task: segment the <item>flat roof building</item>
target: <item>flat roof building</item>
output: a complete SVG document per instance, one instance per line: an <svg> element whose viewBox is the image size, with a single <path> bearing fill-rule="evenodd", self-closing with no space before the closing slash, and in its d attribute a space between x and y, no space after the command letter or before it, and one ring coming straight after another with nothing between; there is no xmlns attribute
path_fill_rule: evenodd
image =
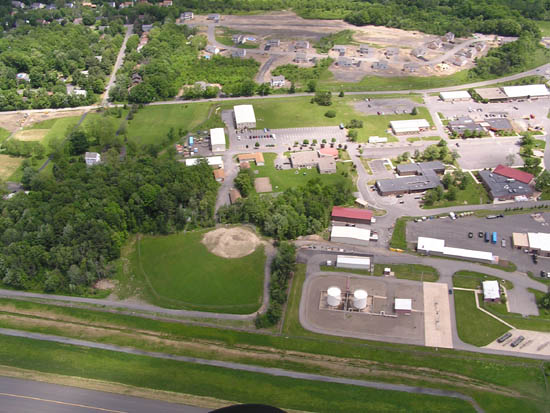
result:
<svg viewBox="0 0 550 413"><path fill-rule="evenodd" d="M256 128L256 120L254 110L252 105L248 104L246 105L238 105L234 106L234 114L236 127L237 129L250 128Z"/></svg>
<svg viewBox="0 0 550 413"><path fill-rule="evenodd" d="M484 133L485 131L481 125L477 123L471 118L467 116L462 116L455 120L449 121L447 125L450 131L459 135L462 136L468 131L475 134Z"/></svg>
<svg viewBox="0 0 550 413"><path fill-rule="evenodd" d="M85 155L85 162L87 166L92 166L101 163L101 156L99 153L95 152L86 152Z"/></svg>
<svg viewBox="0 0 550 413"><path fill-rule="evenodd" d="M335 159L333 157L329 156L322 156L318 158L317 166L320 174L332 174L337 172L336 163Z"/></svg>
<svg viewBox="0 0 550 413"><path fill-rule="evenodd" d="M351 208L335 206L332 210L331 216L331 220L339 222L361 224L370 224L372 220L373 216L373 212L369 210L360 209L356 208Z"/></svg>
<svg viewBox="0 0 550 413"><path fill-rule="evenodd" d="M337 255L336 266L338 268L343 268L362 269L371 270L371 261L370 257L355 256L343 255Z"/></svg>
<svg viewBox="0 0 550 413"><path fill-rule="evenodd" d="M214 169L213 172L214 177L217 182L223 182L225 178L225 173L223 168L218 168L220 169Z"/></svg>
<svg viewBox="0 0 550 413"><path fill-rule="evenodd" d="M503 87L502 89L504 93L509 99L528 98L547 98L550 96L550 92L544 84L536 84L532 85L528 85L514 86Z"/></svg>
<svg viewBox="0 0 550 413"><path fill-rule="evenodd" d="M498 281L494 280L482 281L482 287L483 291L484 301L489 302L500 302L500 289Z"/></svg>
<svg viewBox="0 0 550 413"><path fill-rule="evenodd" d="M212 152L224 152L226 149L226 144L224 128L214 128L210 130L210 145Z"/></svg>
<svg viewBox="0 0 550 413"><path fill-rule="evenodd" d="M316 151L310 150L312 151L308 151L292 152L290 155L290 160L292 168L297 168L312 167L317 166L319 160L319 156Z"/></svg>
<svg viewBox="0 0 550 413"><path fill-rule="evenodd" d="M417 242L417 252L429 255L437 255L468 260L472 261L488 263L498 263L498 257L489 252L450 247L445 246L445 240L426 237L418 237Z"/></svg>
<svg viewBox="0 0 550 413"><path fill-rule="evenodd" d="M390 125L395 135L419 133L420 132L429 129L430 126L428 121L425 119L410 119L408 120L403 120L391 121Z"/></svg>
<svg viewBox="0 0 550 413"><path fill-rule="evenodd" d="M388 64L384 61L377 61L379 62L374 62L371 66L372 69L377 70L387 70L388 68Z"/></svg>
<svg viewBox="0 0 550 413"><path fill-rule="evenodd" d="M500 88L481 88L479 89L475 89L475 92L483 99L489 101L506 101L507 97L504 93Z"/></svg>
<svg viewBox="0 0 550 413"><path fill-rule="evenodd" d="M471 98L470 94L466 91L449 91L445 92L440 92L440 96L441 100L446 101L467 101L471 99Z"/></svg>
<svg viewBox="0 0 550 413"><path fill-rule="evenodd" d="M508 178L490 171L483 170L478 172L482 183L487 190L491 199L500 201L513 199L518 196L532 197L533 193L533 190L531 186L522 182L516 180L512 178Z"/></svg>
<svg viewBox="0 0 550 413"><path fill-rule="evenodd" d="M486 125L486 128L492 131L513 131L513 127L511 123L508 119L501 117L497 118L492 118L486 119L481 123L481 127Z"/></svg>
<svg viewBox="0 0 550 413"><path fill-rule="evenodd" d="M220 156L210 156L212 157L207 157L205 158L201 157L193 158L189 158L185 159L185 162L186 166L194 166L198 163L200 159L204 159L207 161L208 165L214 168L223 168L223 158Z"/></svg>
<svg viewBox="0 0 550 413"><path fill-rule="evenodd" d="M512 232L512 239L513 247L519 249L525 249L529 248L529 242L527 233L518 233L514 232L513 234Z"/></svg>
<svg viewBox="0 0 550 413"><path fill-rule="evenodd" d="M396 170L398 175L402 176L419 175L423 175L432 171L438 174L443 174L445 170L445 165L440 161L432 161L428 162L412 163L405 164L401 164L397 165Z"/></svg>
<svg viewBox="0 0 550 413"><path fill-rule="evenodd" d="M527 236L528 236L529 246L530 250L544 256L550 256L550 233L528 233Z"/></svg>
<svg viewBox="0 0 550 413"><path fill-rule="evenodd" d="M439 177L434 174L434 176L423 176L425 175L408 176L401 178L396 178L377 180L376 183L376 187L382 196L405 194L409 193L420 192L435 188L441 184Z"/></svg>
<svg viewBox="0 0 550 413"><path fill-rule="evenodd" d="M238 160L240 163L243 162L247 162L254 161L257 166L264 166L265 164L263 153L259 152L257 153L252 153L242 154L238 155Z"/></svg>
<svg viewBox="0 0 550 413"><path fill-rule="evenodd" d="M396 298L395 297L394 305L394 309L397 314L399 314L410 315L412 311L412 299Z"/></svg>
<svg viewBox="0 0 550 413"><path fill-rule="evenodd" d="M331 232L331 241L341 243L356 245L368 245L370 238L370 230L362 228L355 227L339 226L333 226Z"/></svg>

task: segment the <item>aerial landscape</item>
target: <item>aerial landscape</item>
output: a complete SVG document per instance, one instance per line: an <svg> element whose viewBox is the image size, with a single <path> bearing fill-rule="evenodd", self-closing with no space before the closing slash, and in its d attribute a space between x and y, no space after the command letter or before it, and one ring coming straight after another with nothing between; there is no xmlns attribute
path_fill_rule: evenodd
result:
<svg viewBox="0 0 550 413"><path fill-rule="evenodd" d="M126 1L8 0L0 6L0 412L323 412L550 412L550 0L272 0L138 0Z"/></svg>

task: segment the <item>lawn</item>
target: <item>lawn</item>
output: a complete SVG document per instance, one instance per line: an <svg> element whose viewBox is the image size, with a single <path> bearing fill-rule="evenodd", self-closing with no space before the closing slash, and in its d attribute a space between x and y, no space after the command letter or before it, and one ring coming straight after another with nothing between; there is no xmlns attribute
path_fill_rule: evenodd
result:
<svg viewBox="0 0 550 413"><path fill-rule="evenodd" d="M215 312L249 314L257 310L261 306L265 258L263 246L259 247L251 254L242 258L226 259L210 253L201 241L205 231L198 231L165 236L144 236L136 242L136 247L130 257L133 272L146 288L145 297L155 304L166 307Z"/></svg>
<svg viewBox="0 0 550 413"><path fill-rule="evenodd" d="M476 289L481 288L481 282L489 280L496 280L508 290L513 289L513 283L507 280L503 280L493 276L477 272L465 270L461 270L454 273L453 278L453 286L463 288Z"/></svg>
<svg viewBox="0 0 550 413"><path fill-rule="evenodd" d="M290 409L324 412L377 411L469 412L475 410L466 402L458 399L380 390L329 383L293 379L248 372L127 354L103 350L3 336L0 351L0 363L4 365L69 376L76 376L125 384L145 388L204 396L247 403L263 403Z"/></svg>
<svg viewBox="0 0 550 413"><path fill-rule="evenodd" d="M427 137L413 137L407 138L408 143L409 142L424 141L440 141L442 138L439 136L429 136Z"/></svg>
<svg viewBox="0 0 550 413"><path fill-rule="evenodd" d="M34 124L24 130L30 130L37 129L42 130L46 129L50 130L42 137L41 143L46 147L52 138L65 138L72 130L77 124L81 117L79 116L69 116L65 117L45 120Z"/></svg>
<svg viewBox="0 0 550 413"><path fill-rule="evenodd" d="M536 23L540 29L543 37L545 37L550 36L550 21L543 21L539 20L534 22L536 22Z"/></svg>
<svg viewBox="0 0 550 413"><path fill-rule="evenodd" d="M233 41L232 36L236 34L251 34L249 33L236 30L226 27L217 27L216 30L215 37L216 41L224 45L234 47L249 49L259 48L259 43L256 42L240 44L235 44Z"/></svg>
<svg viewBox="0 0 550 413"><path fill-rule="evenodd" d="M439 273L434 267L418 264L374 264L374 271L373 275L378 276L382 276L385 268L389 267L395 273L395 277L399 279L405 279L428 282L436 282L439 278Z"/></svg>
<svg viewBox="0 0 550 413"><path fill-rule="evenodd" d="M508 327L490 316L476 309L474 293L469 291L454 290L454 295L456 318L458 333L461 340L467 343L480 347L487 345L510 329Z"/></svg>
<svg viewBox="0 0 550 413"><path fill-rule="evenodd" d="M414 116L409 114L391 115L364 115L353 107L354 102L361 102L366 97L359 95L340 97L333 95L331 106L321 106L311 102L311 97L300 97L239 101L239 104L252 104L256 115L257 127L261 129L266 127L274 129L279 128L311 127L316 126L336 126L342 123L346 124L352 119L363 120L363 128L358 128L358 142L367 142L370 136L386 136L390 121L420 118L425 118L433 127L433 121L427 109L421 106L417 107L418 115ZM337 113L335 118L329 118L323 115L329 110L333 110ZM236 102L232 101L221 104L224 109L231 109Z"/></svg>
<svg viewBox="0 0 550 413"><path fill-rule="evenodd" d="M358 45L358 43L353 40L353 36L354 32L351 30L344 30L339 32L330 34L326 36L321 37L321 39L312 46L317 50L318 53L327 53L331 50L334 45Z"/></svg>
<svg viewBox="0 0 550 413"><path fill-rule="evenodd" d="M467 205L478 205L487 203L489 199L487 192L482 184L477 184L471 179L464 190L458 189L457 193L457 197L455 201L444 200L435 202L432 206L424 205L421 208L425 209L442 208L447 207Z"/></svg>
<svg viewBox="0 0 550 413"><path fill-rule="evenodd" d="M2 143L11 133L11 132L5 129L0 127L0 143Z"/></svg>
<svg viewBox="0 0 550 413"><path fill-rule="evenodd" d="M351 184L350 178L342 175L342 172L349 172L349 164L337 162L337 174L320 174L317 168L308 169L304 168L299 170L294 169L284 170L275 170L274 161L277 155L274 153L264 153L265 165L261 166L251 165L251 170L259 172L253 175L255 178L260 177L269 177L272 185L273 192L282 192L288 188L305 185L310 179L319 178L323 183L330 184L338 184L345 185L346 183Z"/></svg>
<svg viewBox="0 0 550 413"><path fill-rule="evenodd" d="M321 271L330 272L344 272L357 274L362 275L380 275L378 274L372 274L371 271L362 269L340 268L334 267L336 266L321 265L320 268Z"/></svg>
<svg viewBox="0 0 550 413"><path fill-rule="evenodd" d="M138 110L133 119L128 122L128 138L140 145L158 143L164 141L171 127L177 131L180 127L188 131L192 131L207 120L211 103L192 103L190 104L160 105L148 106Z"/></svg>
<svg viewBox="0 0 550 413"><path fill-rule="evenodd" d="M401 217L396 220L393 231L391 240L390 241L390 247L392 248L405 250L407 249L406 232L406 227L407 223L412 217Z"/></svg>
<svg viewBox="0 0 550 413"><path fill-rule="evenodd" d="M20 157L13 157L9 155L0 154L0 177L3 181L10 180L13 174L17 171L24 159Z"/></svg>
<svg viewBox="0 0 550 413"><path fill-rule="evenodd" d="M121 116L119 117L113 114L106 115L105 113L97 112L92 112L88 113L85 119L82 124L82 126L84 129L90 125L94 121L97 119L101 119L108 120L111 125L116 132L126 117L128 113L128 109L121 109Z"/></svg>

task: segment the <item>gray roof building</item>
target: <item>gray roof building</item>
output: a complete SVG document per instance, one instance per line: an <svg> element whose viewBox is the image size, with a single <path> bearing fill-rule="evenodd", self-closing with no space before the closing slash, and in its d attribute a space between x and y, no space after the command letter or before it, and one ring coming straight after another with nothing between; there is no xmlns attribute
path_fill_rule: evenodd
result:
<svg viewBox="0 0 550 413"><path fill-rule="evenodd" d="M309 41L301 40L295 42L295 47L296 49L303 48L308 49L310 46Z"/></svg>
<svg viewBox="0 0 550 413"><path fill-rule="evenodd" d="M420 47L413 49L411 52L412 55L418 58L424 57L427 53L427 49L423 47Z"/></svg>
<svg viewBox="0 0 550 413"><path fill-rule="evenodd" d="M483 127L474 121L474 120L467 116L463 116L465 117L460 117L456 120L452 121L449 121L448 126L451 131L456 133L460 135L463 135L465 131L478 132L484 132Z"/></svg>
<svg viewBox="0 0 550 413"><path fill-rule="evenodd" d="M371 66L372 69L379 70L386 70L388 69L388 65L387 63L383 61L378 61L380 62L374 62Z"/></svg>
<svg viewBox="0 0 550 413"><path fill-rule="evenodd" d="M381 195L390 195L417 192L422 192L436 187L440 185L440 179L437 173L444 173L445 169L444 164L439 161L432 161L413 164L408 164L398 165L397 170L400 176L406 175L405 177L389 179L377 180L376 185Z"/></svg>
<svg viewBox="0 0 550 413"><path fill-rule="evenodd" d="M361 44L359 48L359 53L364 54L370 54L374 53L375 49L372 47L366 44Z"/></svg>
<svg viewBox="0 0 550 413"><path fill-rule="evenodd" d="M309 59L306 53L302 52L298 52L295 56L294 61L298 63L305 63L309 61Z"/></svg>
<svg viewBox="0 0 550 413"><path fill-rule="evenodd" d="M354 64L354 60L348 57L339 57L337 61L337 66L342 67L352 67Z"/></svg>
<svg viewBox="0 0 550 413"><path fill-rule="evenodd" d="M408 72L416 72L419 68L420 67L419 64L415 63L405 63L403 67L403 71Z"/></svg>
<svg viewBox="0 0 550 413"><path fill-rule="evenodd" d="M388 47L385 52L385 55L388 57L394 56L399 54L399 48L395 47Z"/></svg>
<svg viewBox="0 0 550 413"><path fill-rule="evenodd" d="M508 119L502 117L498 118L490 118L483 121L489 125L489 129L493 131L504 130L513 130L513 128L511 123Z"/></svg>
<svg viewBox="0 0 550 413"><path fill-rule="evenodd" d="M512 199L518 196L523 196L530 197L533 195L533 191L532 187L524 183L492 172L487 170L478 171L483 184L487 190L492 200L503 200Z"/></svg>
<svg viewBox="0 0 550 413"><path fill-rule="evenodd" d="M232 57L242 58L246 56L246 49L239 49L232 52Z"/></svg>
<svg viewBox="0 0 550 413"><path fill-rule="evenodd" d="M413 163L403 164L399 164L396 168L397 172L400 176L411 175L419 175L427 173L431 171L442 174L445 170L445 165L440 161L432 161L430 162Z"/></svg>

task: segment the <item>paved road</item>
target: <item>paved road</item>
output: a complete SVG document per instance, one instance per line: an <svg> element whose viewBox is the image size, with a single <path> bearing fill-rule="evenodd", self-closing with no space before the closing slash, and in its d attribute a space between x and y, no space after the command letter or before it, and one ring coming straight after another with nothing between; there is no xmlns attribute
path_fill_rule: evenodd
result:
<svg viewBox="0 0 550 413"><path fill-rule="evenodd" d="M261 67L255 79L256 83L264 83L265 81L264 77L267 72L272 64L276 59L278 57L274 56L271 56Z"/></svg>
<svg viewBox="0 0 550 413"><path fill-rule="evenodd" d="M108 102L109 92L116 80L116 74L118 70L122 64L125 55L126 45L129 38L133 32L133 25L125 25L127 30L123 42L121 46L107 85L103 96L101 104L105 106Z"/></svg>
<svg viewBox="0 0 550 413"><path fill-rule="evenodd" d="M409 393L458 398L471 403L478 413L483 411L472 398L461 393L452 391L437 389L396 384L350 379L291 371L275 368L264 367L224 361L212 360L147 351L107 344L75 339L52 335L20 331L0 328L0 335L29 338L31 339L66 344L119 352L123 353L157 358L222 368L270 375L274 376L313 381L317 381L350 385L381 390L399 391Z"/></svg>
<svg viewBox="0 0 550 413"><path fill-rule="evenodd" d="M95 412L118 413L200 413L210 411L208 409L123 395L41 382L4 377L0 377L0 413L26 413L30 412L51 413L78 413Z"/></svg>

